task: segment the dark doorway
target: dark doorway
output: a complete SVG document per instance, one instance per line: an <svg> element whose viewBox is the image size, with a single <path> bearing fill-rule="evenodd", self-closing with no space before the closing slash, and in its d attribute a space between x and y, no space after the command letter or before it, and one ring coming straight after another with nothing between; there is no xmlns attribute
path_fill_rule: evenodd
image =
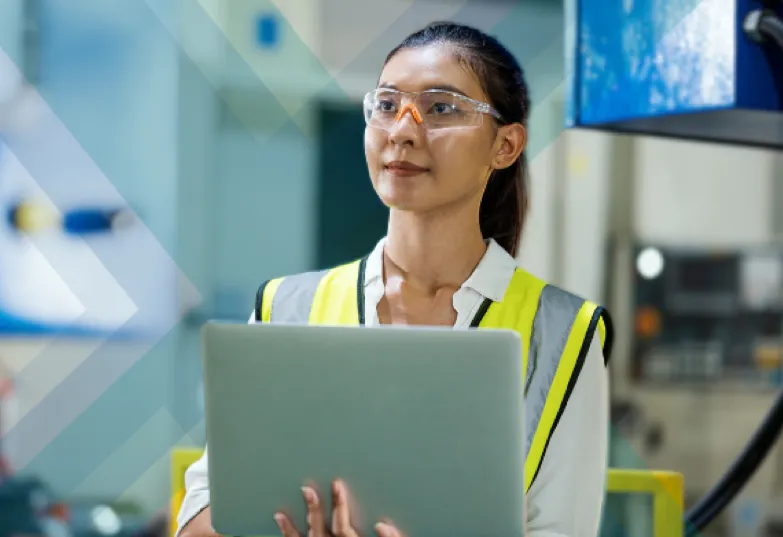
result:
<svg viewBox="0 0 783 537"><path fill-rule="evenodd" d="M326 268L352 261L369 253L375 245L386 234L388 211L377 197L369 179L363 145L365 123L360 105L329 103L323 103L320 107L318 117L319 131L318 135L319 143L318 172L317 263L318 268Z"/></svg>

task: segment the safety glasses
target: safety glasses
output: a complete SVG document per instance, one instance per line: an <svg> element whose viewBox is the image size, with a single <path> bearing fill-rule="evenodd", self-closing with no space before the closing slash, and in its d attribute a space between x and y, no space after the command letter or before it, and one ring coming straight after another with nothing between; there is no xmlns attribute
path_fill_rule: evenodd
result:
<svg viewBox="0 0 783 537"><path fill-rule="evenodd" d="M482 124L485 115L489 115L501 121L501 115L488 104L449 91L439 90L428 90L420 92L405 92L384 88L378 88L367 93L364 99L364 116L368 126L388 130L409 112L417 123L429 129L465 127L475 127Z"/></svg>

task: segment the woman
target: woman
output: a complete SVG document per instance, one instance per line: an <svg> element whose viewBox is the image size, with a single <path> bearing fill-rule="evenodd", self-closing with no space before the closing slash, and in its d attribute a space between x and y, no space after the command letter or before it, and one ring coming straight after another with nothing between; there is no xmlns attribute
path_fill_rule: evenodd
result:
<svg viewBox="0 0 783 537"><path fill-rule="evenodd" d="M388 55L377 88L369 93L364 102L366 123L365 150L372 184L381 200L390 208L388 234L365 259L334 269L273 280L260 286L252 322L298 321L311 323L441 325L464 327L509 327L519 330L526 345L526 429L529 433L526 466L529 533L534 536L588 537L597 535L604 491L607 450L607 382L602 344L610 342L602 308L548 285L516 267L515 258L527 208L526 126L530 105L522 70L509 52L496 40L475 29L451 23L434 23L410 36ZM330 498L319 498L313 489L302 489L309 513L306 534L312 537L353 537L345 485L337 480ZM178 519L182 537L206 537L214 534L210 524L206 455L186 473L187 495ZM298 537L301 523L274 513L284 537ZM399 537L399 531L391 524L378 522L379 537Z"/></svg>

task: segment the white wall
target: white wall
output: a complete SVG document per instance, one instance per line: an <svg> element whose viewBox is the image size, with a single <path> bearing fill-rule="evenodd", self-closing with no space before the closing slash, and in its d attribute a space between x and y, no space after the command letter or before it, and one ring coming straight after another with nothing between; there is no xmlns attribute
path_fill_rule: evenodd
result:
<svg viewBox="0 0 783 537"><path fill-rule="evenodd" d="M567 141L565 194L562 228L564 232L563 283L567 288L591 300L601 303L605 301L605 275L607 268L608 231L610 216L610 181L613 152L613 135L584 131L567 131L564 135Z"/></svg>
<svg viewBox="0 0 783 537"><path fill-rule="evenodd" d="M531 122L531 132L541 138L536 144L544 144L546 140L553 140L540 149L534 144L531 157L531 208L519 258L525 269L546 280L592 300L602 302L604 298L604 276L606 268L607 231L610 218L609 195L611 159L613 154L612 135L598 132L575 130L563 130L563 105L560 88L536 106Z"/></svg>
<svg viewBox="0 0 783 537"><path fill-rule="evenodd" d="M523 234L518 260L527 271L547 281L553 281L556 276L554 254L555 245L553 240L556 186L553 178L558 168L558 160L562 158L563 150L563 138L559 137L555 141L548 145L530 161L530 205L527 219Z"/></svg>
<svg viewBox="0 0 783 537"><path fill-rule="evenodd" d="M634 224L640 239L665 245L731 248L770 241L773 237L773 213L781 208L773 206L773 182L776 169L776 152L772 151L683 141L647 138L641 139L637 145L636 178L636 218Z"/></svg>

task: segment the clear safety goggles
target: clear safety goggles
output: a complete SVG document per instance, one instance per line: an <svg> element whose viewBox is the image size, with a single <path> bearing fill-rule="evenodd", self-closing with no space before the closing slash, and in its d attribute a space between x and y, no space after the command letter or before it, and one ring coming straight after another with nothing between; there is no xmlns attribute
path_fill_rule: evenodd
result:
<svg viewBox="0 0 783 537"><path fill-rule="evenodd" d="M364 99L364 116L368 126L388 130L409 112L415 121L428 129L463 127L473 127L481 125L486 114L501 120L501 115L488 104L449 91L439 90L428 90L420 92L405 92L384 88L378 88L367 93Z"/></svg>

